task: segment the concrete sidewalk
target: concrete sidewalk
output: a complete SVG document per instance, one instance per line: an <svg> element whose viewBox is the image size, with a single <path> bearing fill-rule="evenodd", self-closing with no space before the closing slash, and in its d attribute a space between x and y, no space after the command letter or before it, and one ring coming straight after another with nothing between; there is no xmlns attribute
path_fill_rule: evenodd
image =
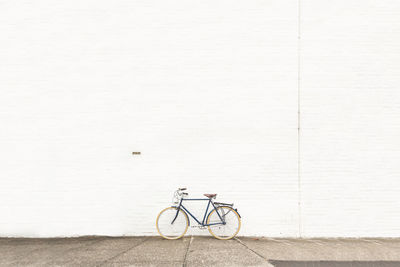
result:
<svg viewBox="0 0 400 267"><path fill-rule="evenodd" d="M283 239L239 237L233 240L225 241L218 240L211 237L199 237L195 236L172 241L163 239L159 237L91 237L69 238L33 239L13 238L0 238L0 266L7 266L279 266L396 266L400 266L400 239ZM371 265L358 265L351 261L372 261ZM305 261L334 261L322 263L328 265L320 265ZM349 265L337 261L350 261Z"/></svg>

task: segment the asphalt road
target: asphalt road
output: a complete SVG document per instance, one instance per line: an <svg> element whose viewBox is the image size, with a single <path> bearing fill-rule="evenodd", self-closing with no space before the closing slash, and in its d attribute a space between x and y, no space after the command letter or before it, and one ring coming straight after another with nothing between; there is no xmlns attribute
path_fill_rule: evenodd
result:
<svg viewBox="0 0 400 267"><path fill-rule="evenodd" d="M400 261L344 261L271 261L270 263L276 267L400 267Z"/></svg>
<svg viewBox="0 0 400 267"><path fill-rule="evenodd" d="M400 239L281 239L240 237L234 240L224 241L218 240L211 237L188 237L178 240L165 240L159 237L82 237L78 238L60 238L38 239L10 238L0 238L0 266L244 266L309 267L344 267L348 266L357 267L370 267L374 266L385 267L400 266Z"/></svg>

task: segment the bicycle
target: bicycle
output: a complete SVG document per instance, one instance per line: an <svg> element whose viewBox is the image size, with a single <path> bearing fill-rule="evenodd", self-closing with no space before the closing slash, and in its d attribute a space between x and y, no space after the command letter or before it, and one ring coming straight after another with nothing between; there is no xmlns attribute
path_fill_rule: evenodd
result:
<svg viewBox="0 0 400 267"><path fill-rule="evenodd" d="M197 222L200 229L204 229L207 227L211 235L218 239L225 240L231 239L237 235L241 227L241 217L236 208L234 209L232 204L217 202L213 202L216 198L217 194L203 194L208 198L187 198L189 193L183 192L187 188L180 188L174 192L173 206L164 209L157 215L156 223L157 231L163 238L172 240L182 238L186 233L190 224L189 215ZM207 207L204 214L203 220L200 222L183 204L184 201L208 201ZM207 214L211 204L213 209Z"/></svg>

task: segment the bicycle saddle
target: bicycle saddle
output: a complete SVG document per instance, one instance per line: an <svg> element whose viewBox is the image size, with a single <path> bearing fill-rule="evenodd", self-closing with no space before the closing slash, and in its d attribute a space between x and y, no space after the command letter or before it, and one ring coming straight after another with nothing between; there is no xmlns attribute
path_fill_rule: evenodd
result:
<svg viewBox="0 0 400 267"><path fill-rule="evenodd" d="M218 195L216 194L205 194L203 195L209 198L214 198Z"/></svg>

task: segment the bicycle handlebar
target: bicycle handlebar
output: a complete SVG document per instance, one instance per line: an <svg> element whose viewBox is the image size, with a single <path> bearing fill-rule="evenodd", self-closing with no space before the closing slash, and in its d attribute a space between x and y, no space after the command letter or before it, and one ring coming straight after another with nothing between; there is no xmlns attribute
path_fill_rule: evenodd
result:
<svg viewBox="0 0 400 267"><path fill-rule="evenodd" d="M187 188L178 188L178 190L182 191L187 190Z"/></svg>

